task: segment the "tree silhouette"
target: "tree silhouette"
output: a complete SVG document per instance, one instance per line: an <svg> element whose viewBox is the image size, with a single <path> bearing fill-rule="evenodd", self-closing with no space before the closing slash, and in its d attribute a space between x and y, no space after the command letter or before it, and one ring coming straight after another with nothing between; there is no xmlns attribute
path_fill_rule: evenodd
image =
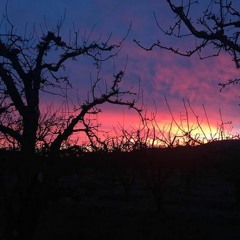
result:
<svg viewBox="0 0 240 240"><path fill-rule="evenodd" d="M227 52L231 57L235 64L238 70L240 67L240 44L239 40L240 30L240 10L238 5L234 2L227 0L228 1L218 0L210 0L205 10L203 10L200 17L196 17L196 12L204 6L204 2L190 0L181 2L183 4L175 5L172 0L167 0L169 7L176 16L175 23L166 30L162 26L162 25L158 20L155 14L154 14L157 25L160 30L165 36L169 36L180 40L188 38L193 40L194 46L185 50L180 48L177 46L167 46L159 40L151 45L150 47L145 47L138 41L134 40L139 46L149 51L156 47L167 50L179 55L189 57L197 53L201 60L202 59L217 56L222 52ZM221 89L228 85L240 83L240 78L232 79L225 83L220 83Z"/></svg>
<svg viewBox="0 0 240 240"><path fill-rule="evenodd" d="M50 31L41 30L41 37L36 29L29 33L18 34L17 30L7 17L1 22L0 39L0 138L1 144L10 143L21 148L22 161L15 161L16 165L10 172L15 182L13 193L8 195L3 191L8 218L6 222L6 228L2 238L7 239L33 239L34 231L39 217L51 195L56 189L58 178L55 168L57 164L55 161L49 161L47 167L41 162L44 166L38 166L38 161L32 161L36 156L37 144L42 143L48 148L50 156L54 158L63 144L73 133L80 132L85 133L89 140L96 139L99 125L94 121L94 117L102 111L101 105L106 104L119 105L135 110L141 117L141 110L136 106L137 94L131 91L131 88L125 90L120 86L124 76L124 70L116 71L110 79L104 78L100 75L103 64L109 62L118 54L127 35L117 44L111 44L111 38L107 37L104 41L99 37L97 41L91 40L89 36L81 38L76 31L66 38L61 32L63 21L59 22L54 30ZM97 73L95 80L89 79L90 90L86 93L87 97L84 101L82 97L76 96L77 100L73 104L72 99L66 90L72 87L73 82L67 74L67 67L80 62L80 57L91 61ZM52 105L46 106L42 103L47 93L54 98L56 94L63 100L59 102L58 112ZM80 76L74 76L82 80L84 76L80 74ZM62 103L67 105L61 108Z"/></svg>
<svg viewBox="0 0 240 240"><path fill-rule="evenodd" d="M47 116L41 113L42 92L47 93L57 89L60 93L64 92L65 85L71 88L71 79L63 74L67 64L72 61L78 61L79 57L90 58L99 73L101 69L102 63L117 55L125 38L117 44L110 44L110 37L102 42L100 38L98 41L82 40L76 32L66 40L61 34L62 22L52 31L43 32L40 38L35 30L28 37L26 34L20 35L16 34L16 30L7 18L7 27L5 31L1 30L0 39L0 131L6 139L17 142L21 148L23 155L29 159L34 155L37 141L43 141L43 135L37 133L43 131L43 128L40 129L40 121L42 126L44 125L45 136L47 135L47 131L55 125L56 130L52 136L51 141L48 145L52 152L59 150L63 142L67 140L73 132L81 131L86 133L88 137L94 135L96 128L89 119L84 118L87 115L97 115L101 110L100 106L106 103L120 105L135 109L139 114L141 110L136 107L135 93L130 90L121 90L120 84L124 76L124 71L120 71L113 75L111 82L98 76L92 83L88 98L77 106L75 104L73 114L67 114L61 118L61 129L58 121L53 115ZM82 128L76 127L81 123Z"/></svg>

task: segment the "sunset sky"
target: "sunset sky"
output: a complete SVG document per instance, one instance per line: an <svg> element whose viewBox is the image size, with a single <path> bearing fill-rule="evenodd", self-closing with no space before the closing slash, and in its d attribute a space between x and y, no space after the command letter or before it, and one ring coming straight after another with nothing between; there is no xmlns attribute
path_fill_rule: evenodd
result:
<svg viewBox="0 0 240 240"><path fill-rule="evenodd" d="M41 0L9 0L8 7L8 17L20 32L26 25L28 30L34 27L52 30L66 10L66 14L62 33L67 35L71 29L78 29L81 36L88 36L94 40L98 39L105 40L111 34L111 42L118 43L126 34L131 25L130 31L119 54L115 59L115 68L120 70L126 66L126 74L123 81L123 87L130 86L137 92L139 88L139 80L144 103L149 113L157 113L157 122L161 125L165 125L172 120L164 98L166 97L173 113L177 121L185 112L183 101L189 99L194 110L201 120L206 121L202 105L204 105L210 122L214 128L220 122L219 111L220 108L224 122L232 121L233 133L240 132L240 124L239 119L240 111L239 86L230 87L221 92L218 83L227 81L229 79L239 77L239 72L228 55L222 54L218 57L200 61L197 55L190 58L181 57L155 47L153 51L147 52L140 48L133 40L135 39L147 47L158 40L170 45L181 47L185 49L193 43L186 39L178 40L165 37L160 32L155 21L153 13L154 11L159 22L165 29L173 23L174 17L165 0L113 0ZM103 114L99 117L103 123L103 127L107 128L112 124L138 124L137 114L121 108L106 106ZM94 79L94 68L89 62L82 60L69 66L74 88L70 94L77 94L78 89L85 89L90 79L90 72ZM109 64L103 68L103 75L113 74L113 65ZM5 0L0 2L0 15L4 15ZM206 5L208 0L198 2Z"/></svg>

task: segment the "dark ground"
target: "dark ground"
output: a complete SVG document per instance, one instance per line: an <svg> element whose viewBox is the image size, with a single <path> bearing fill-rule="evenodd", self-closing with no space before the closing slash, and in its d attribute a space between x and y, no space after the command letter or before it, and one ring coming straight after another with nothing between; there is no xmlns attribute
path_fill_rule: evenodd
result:
<svg viewBox="0 0 240 240"><path fill-rule="evenodd" d="M162 203L158 206L155 199L145 178L150 176L136 177L130 187L130 194L126 196L123 185L116 173L110 174L111 170L107 173L95 172L86 169L78 173L81 177L77 176L66 176L61 183L64 187L66 192L54 202L49 202L47 210L42 215L36 233L35 239L74 239L112 239L185 239L240 239L240 208L237 207L234 195L234 189L231 183L224 181L217 171L210 171L195 179L193 183L189 182L183 177L183 183L180 183L182 177L176 176L172 181L173 176L169 175L167 180L162 183ZM69 195L69 186L73 187ZM130 179L129 174L126 179Z"/></svg>
<svg viewBox="0 0 240 240"><path fill-rule="evenodd" d="M240 239L240 208L236 200L236 185L231 177L226 174L225 170L229 172L230 164L224 165L222 160L220 165L213 164L209 166L205 164L176 164L177 168L172 168L173 162L168 166L157 165L155 161L140 162L142 161L130 162L128 160L112 162L116 155L111 155L111 160L99 162L88 159L80 164L78 160L72 162L68 159L60 162L54 172L59 179L47 200L38 220L33 240L55 240L59 239L76 240L121 240L136 239L140 240L167 239L171 240L180 239L188 240L192 239L196 240L213 239L223 240ZM0 232L4 229L6 224L7 212L3 204L4 195L1 199ZM229 159L230 163L236 154L232 150L230 154L216 150L219 156ZM234 174L238 166L238 160L236 165L231 165ZM183 151L186 157L191 153ZM212 152L206 149L207 156ZM148 156L156 157L155 153ZM130 155L123 154L120 158ZM177 150L177 155L183 152ZM239 153L234 161L238 159Z"/></svg>

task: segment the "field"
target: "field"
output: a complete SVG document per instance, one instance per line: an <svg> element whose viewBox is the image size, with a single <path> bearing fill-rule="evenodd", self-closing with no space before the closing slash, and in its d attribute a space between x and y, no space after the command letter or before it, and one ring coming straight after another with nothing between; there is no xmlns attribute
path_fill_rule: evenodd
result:
<svg viewBox="0 0 240 240"><path fill-rule="evenodd" d="M128 153L103 153L87 154L74 158L66 157L58 161L58 164L53 167L43 167L42 163L38 165L43 173L51 172L52 178L56 180L53 187L45 189L44 184L38 186L30 203L34 202L33 207L28 209L39 211L38 217L34 230L34 240L43 239L47 240L64 239L74 240L87 239L148 239L240 239L240 230L239 179L239 152L240 146L239 141L230 142L214 143L196 147L181 147L174 149L151 149ZM6 226L7 212L2 203L1 212L1 232Z"/></svg>

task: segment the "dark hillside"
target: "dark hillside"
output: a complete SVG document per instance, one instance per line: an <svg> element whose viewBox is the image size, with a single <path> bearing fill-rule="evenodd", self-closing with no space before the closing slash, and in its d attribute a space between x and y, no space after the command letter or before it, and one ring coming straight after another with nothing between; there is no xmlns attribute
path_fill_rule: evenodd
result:
<svg viewBox="0 0 240 240"><path fill-rule="evenodd" d="M153 148L130 152L118 152L106 153L102 152L88 153L83 153L78 156L71 155L59 159L53 165L48 163L48 159L39 158L32 166L33 171L42 173L36 176L35 183L28 199L28 203L23 212L27 216L31 216L32 212L36 213L33 240L67 239L72 240L86 239L90 240L101 239L138 239L142 240L165 239L192 239L196 240L209 239L240 239L240 168L239 159L240 140L227 140L193 147L159 148ZM6 229L6 220L8 216L6 207L11 203L16 212L19 205L15 197L17 192L16 188L18 181L16 167L19 163L18 154L1 150L0 155L1 174L0 223L0 238ZM27 228L27 224L21 225Z"/></svg>

